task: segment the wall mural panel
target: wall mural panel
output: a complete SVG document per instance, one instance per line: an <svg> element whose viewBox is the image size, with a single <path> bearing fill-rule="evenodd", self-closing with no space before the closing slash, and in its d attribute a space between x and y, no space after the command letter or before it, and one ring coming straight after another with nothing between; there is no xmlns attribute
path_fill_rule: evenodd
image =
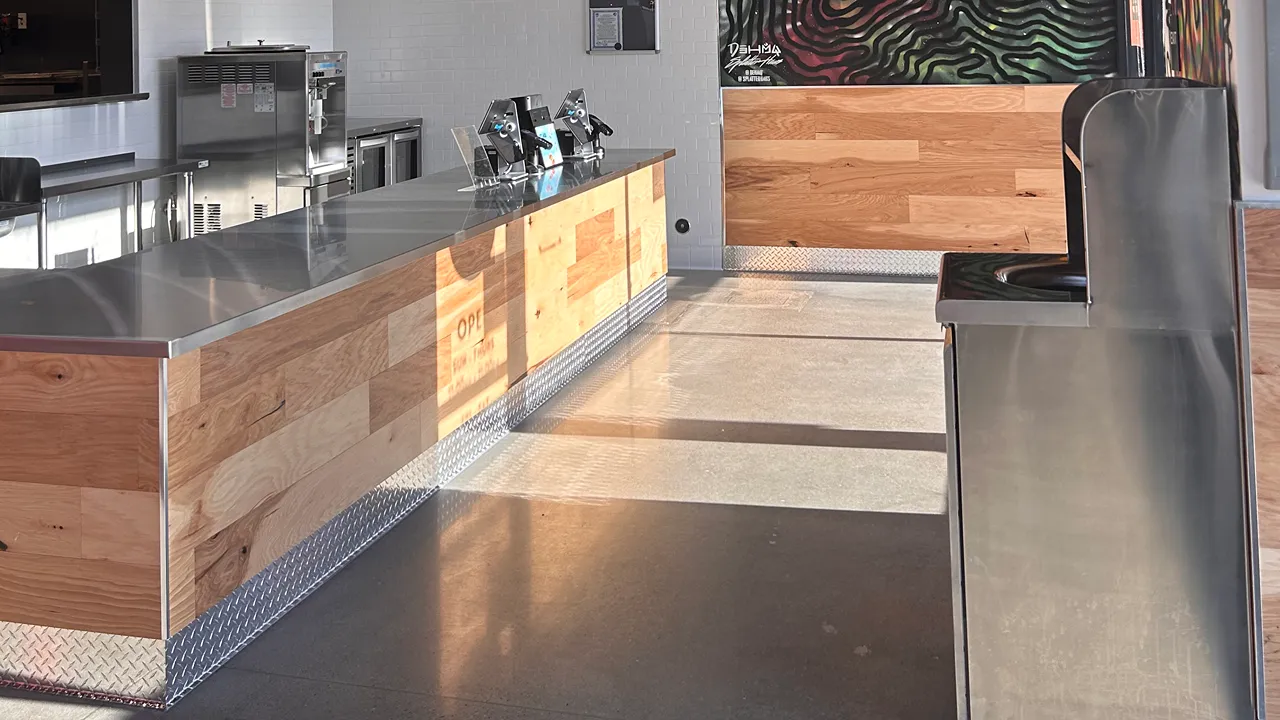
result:
<svg viewBox="0 0 1280 720"><path fill-rule="evenodd" d="M1118 21L1116 0L721 0L721 77L723 86L910 84L1072 83L1117 72Z"/></svg>

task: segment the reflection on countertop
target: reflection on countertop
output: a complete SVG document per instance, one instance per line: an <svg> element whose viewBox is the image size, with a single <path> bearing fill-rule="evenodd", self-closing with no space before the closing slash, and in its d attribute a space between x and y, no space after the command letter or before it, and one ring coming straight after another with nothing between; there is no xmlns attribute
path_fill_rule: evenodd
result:
<svg viewBox="0 0 1280 720"><path fill-rule="evenodd" d="M28 271L0 276L0 350L88 353L170 357L264 322L599 185L675 155L673 150L612 150L602 160L568 163L557 171L523 183L460 193L470 180L465 168L455 168L372 192L358 194L193 239L163 245L103 263L67 270Z"/></svg>

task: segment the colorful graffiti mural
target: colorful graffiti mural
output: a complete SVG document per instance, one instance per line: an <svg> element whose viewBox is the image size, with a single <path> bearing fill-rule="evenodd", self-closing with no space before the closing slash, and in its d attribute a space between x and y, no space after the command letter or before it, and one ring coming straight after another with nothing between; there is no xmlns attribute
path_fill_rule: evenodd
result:
<svg viewBox="0 0 1280 720"><path fill-rule="evenodd" d="M1119 19L1116 0L721 0L720 46L722 84L727 86L780 85L1021 83L1076 82L1117 72Z"/></svg>

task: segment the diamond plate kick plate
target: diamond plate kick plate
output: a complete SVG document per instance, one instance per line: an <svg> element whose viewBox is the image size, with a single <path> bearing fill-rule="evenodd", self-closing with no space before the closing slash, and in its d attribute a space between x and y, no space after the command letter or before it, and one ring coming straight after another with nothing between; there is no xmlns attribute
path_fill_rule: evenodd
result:
<svg viewBox="0 0 1280 720"><path fill-rule="evenodd" d="M936 277L941 262L942 252L903 250L874 250L835 248L810 248L725 246L722 264L725 270L768 272L838 274L892 277Z"/></svg>
<svg viewBox="0 0 1280 720"><path fill-rule="evenodd" d="M163 708L178 701L345 565L467 467L661 306L666 298L667 278L663 277L523 379L489 407L477 414L168 640L162 641L0 622L0 685L76 696L95 700Z"/></svg>

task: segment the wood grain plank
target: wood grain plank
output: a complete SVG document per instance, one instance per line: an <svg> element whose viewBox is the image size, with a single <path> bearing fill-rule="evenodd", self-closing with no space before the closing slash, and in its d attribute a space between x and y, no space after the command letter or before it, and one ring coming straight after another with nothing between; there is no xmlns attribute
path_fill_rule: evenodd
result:
<svg viewBox="0 0 1280 720"><path fill-rule="evenodd" d="M611 277L624 276L627 271L627 246L625 240L625 208L611 208L575 225L575 262L568 267L566 275L568 298L571 303L586 297L594 292Z"/></svg>
<svg viewBox="0 0 1280 720"><path fill-rule="evenodd" d="M828 193L732 192L725 195L726 214L736 219L749 219L770 220L779 223L817 219L828 221L909 222L909 209L907 196L895 196Z"/></svg>
<svg viewBox="0 0 1280 720"><path fill-rule="evenodd" d="M815 138L821 140L948 140L987 141L1056 147L1061 141L1061 122L1059 113L984 113L974 112L949 114L931 113L852 113L815 115Z"/></svg>
<svg viewBox="0 0 1280 720"><path fill-rule="evenodd" d="M722 90L722 106L726 116L746 113L759 114L777 113L782 114L801 114L811 112L821 107L808 88L778 88L762 91L758 89L726 89Z"/></svg>
<svg viewBox="0 0 1280 720"><path fill-rule="evenodd" d="M577 223L574 228L574 239L575 261L580 262L589 257L616 240L615 233L618 226L618 221L614 207L604 211Z"/></svg>
<svg viewBox="0 0 1280 720"><path fill-rule="evenodd" d="M1029 242L1028 251L1032 253L1047 253L1054 254L1067 252L1067 245L1066 228L1062 225L1045 227L1035 226L1024 227Z"/></svg>
<svg viewBox="0 0 1280 720"><path fill-rule="evenodd" d="M757 165L736 165L724 167L724 186L727 191L748 190L774 190L789 191L809 189L811 173L827 169L792 166Z"/></svg>
<svg viewBox="0 0 1280 720"><path fill-rule="evenodd" d="M1268 707L1280 707L1280 682L1275 681L1280 675L1280 597L1271 596L1262 598L1262 645L1265 681L1264 692L1265 702Z"/></svg>
<svg viewBox="0 0 1280 720"><path fill-rule="evenodd" d="M627 178L628 252L630 256L630 290L633 298L667 273L667 221L665 196L657 190L665 184L665 164L657 164ZM646 185L654 188L652 193L646 194ZM653 175L646 183L645 171Z"/></svg>
<svg viewBox="0 0 1280 720"><path fill-rule="evenodd" d="M653 165L648 168L642 169L641 173L647 170L651 176L653 191L652 198L654 202L664 201L665 206L665 161Z"/></svg>
<svg viewBox="0 0 1280 720"><path fill-rule="evenodd" d="M145 448L156 445L157 425L155 420L142 420L132 417L65 415L48 413L0 411L0 438L4 438L2 460L0 464L0 481L38 484L137 490L156 490L160 476L153 457L144 456Z"/></svg>
<svg viewBox="0 0 1280 720"><path fill-rule="evenodd" d="M834 88L810 88L809 112L846 113L936 113L953 114L972 113L1017 112L1024 110L1025 96L1020 86L951 86L932 85L911 87L888 87L850 86Z"/></svg>
<svg viewBox="0 0 1280 720"><path fill-rule="evenodd" d="M370 382L370 429L375 432L410 410L419 406L437 394L437 349L434 342L428 346L372 378Z"/></svg>
<svg viewBox="0 0 1280 720"><path fill-rule="evenodd" d="M892 162L910 163L921 159L920 143L913 140L864 140L785 141L725 140L724 145L724 161L727 166L743 165L798 166L826 166L857 163L866 161L887 163Z"/></svg>
<svg viewBox="0 0 1280 720"><path fill-rule="evenodd" d="M211 607L287 552L420 454L420 413L416 409L394 420L219 533L202 543L195 549L196 609L201 612Z"/></svg>
<svg viewBox="0 0 1280 720"><path fill-rule="evenodd" d="M1243 213L1246 260L1249 287L1261 289L1280 289L1280 210L1275 210L1260 208L1246 208Z"/></svg>
<svg viewBox="0 0 1280 720"><path fill-rule="evenodd" d="M728 243L732 245L798 247L838 247L880 249L886 248L962 252L1026 252L1031 247L1026 228L1015 225L980 225L809 221L788 224L781 235L779 224L750 220L728 220L726 231Z"/></svg>
<svg viewBox="0 0 1280 720"><path fill-rule="evenodd" d="M171 546L169 550L168 583L169 637L174 636L198 617L195 581L195 566L194 549L185 549Z"/></svg>
<svg viewBox="0 0 1280 720"><path fill-rule="evenodd" d="M156 419L159 415L159 360L147 358L10 352L0 352L0 410L39 412L55 411L62 414Z"/></svg>
<svg viewBox="0 0 1280 720"><path fill-rule="evenodd" d="M435 274L435 257L427 257L410 263L387 274L206 346L202 348L201 369L202 397L213 397L262 373L280 366L307 352L356 330L375 318L382 317L434 292Z"/></svg>
<svg viewBox="0 0 1280 720"><path fill-rule="evenodd" d="M1052 198L1019 197L1009 198L914 196L910 198L910 222L923 224L1024 225L1051 227L1066 224L1065 213L1061 202Z"/></svg>
<svg viewBox="0 0 1280 720"><path fill-rule="evenodd" d="M1008 168L974 168L918 163L914 164L872 164L854 167L815 167L808 170L812 179L811 188L813 192L870 195L916 195L1011 196L1015 194L1015 172Z"/></svg>
<svg viewBox="0 0 1280 720"><path fill-rule="evenodd" d="M0 542L4 543L9 553L80 557L81 520L80 515L80 488L30 483L0 482Z"/></svg>
<svg viewBox="0 0 1280 720"><path fill-rule="evenodd" d="M418 457L426 448L420 445L420 413L414 408L347 450L286 490L275 504L275 510L264 518L249 553L249 574L256 574L338 514Z"/></svg>
<svg viewBox="0 0 1280 720"><path fill-rule="evenodd" d="M81 557L158 568L161 554L161 526L160 498L157 493L81 488Z"/></svg>
<svg viewBox="0 0 1280 720"><path fill-rule="evenodd" d="M257 442L187 481L170 489L170 543L181 548L189 548L229 526L261 504L369 435L369 385L364 384L319 409L292 422L279 431Z"/></svg>
<svg viewBox="0 0 1280 720"><path fill-rule="evenodd" d="M1062 169L1062 152L1058 148L1037 145L1031 146L1008 142L990 141L920 141L919 158L923 163L961 165L967 168L981 168Z"/></svg>
<svg viewBox="0 0 1280 720"><path fill-rule="evenodd" d="M1243 240L1245 252L1246 292L1252 409L1255 496L1260 554L1260 579L1263 590L1262 607L1264 668L1267 678L1265 693L1269 702L1280 702L1280 625L1280 596L1275 593L1280 584L1280 563L1275 559L1280 546L1280 396L1280 209L1246 208L1243 213Z"/></svg>
<svg viewBox="0 0 1280 720"><path fill-rule="evenodd" d="M169 482L176 486L182 485L195 475L250 446L284 427L288 421L286 409L285 371L282 367L265 370L248 380L171 417L168 430L169 468Z"/></svg>
<svg viewBox="0 0 1280 720"><path fill-rule="evenodd" d="M388 326L386 318L379 318L331 342L321 346L285 364L286 411L290 421L315 410L367 381L376 374L386 369L388 362Z"/></svg>
<svg viewBox="0 0 1280 720"><path fill-rule="evenodd" d="M1015 173L1015 183L1017 195L1021 197L1063 198L1065 194L1065 180L1061 169L1050 170L1018 169Z"/></svg>
<svg viewBox="0 0 1280 720"><path fill-rule="evenodd" d="M568 268L576 262L574 227L581 218L591 217L612 208L616 217L626 217L627 181L623 178L539 211L527 218L524 230L524 271L525 281L524 324L526 332L527 363L535 367L579 337L582 332L625 304L627 297L627 273L622 272L610 277L604 277L596 291L571 301L568 292ZM449 406L449 401L443 394L440 399L442 411ZM628 233L622 228L616 237L624 243Z"/></svg>
<svg viewBox="0 0 1280 720"><path fill-rule="evenodd" d="M1280 288L1270 288L1254 284L1255 277L1251 268L1247 266L1248 280L1247 306L1249 315L1248 331L1250 344L1251 371L1253 375L1271 375L1280 376Z"/></svg>
<svg viewBox="0 0 1280 720"><path fill-rule="evenodd" d="M105 561L0 552L0 621L148 638L162 637L160 569Z"/></svg>
<svg viewBox="0 0 1280 720"><path fill-rule="evenodd" d="M391 313L388 317L388 365L394 365L429 347L433 347L436 340L436 297L433 293Z"/></svg>
<svg viewBox="0 0 1280 720"><path fill-rule="evenodd" d="M1032 84L1023 86L1024 98L1024 111L1030 113L1053 113L1060 116L1067 97L1079 86L1075 84Z"/></svg>
<svg viewBox="0 0 1280 720"><path fill-rule="evenodd" d="M745 113L732 116L732 121L726 121L724 125L724 139L729 140L815 140L815 115L808 113Z"/></svg>
<svg viewBox="0 0 1280 720"><path fill-rule="evenodd" d="M172 415L183 411L199 403L201 398L200 377L200 350L196 349L183 355L167 360L168 394L168 413Z"/></svg>

